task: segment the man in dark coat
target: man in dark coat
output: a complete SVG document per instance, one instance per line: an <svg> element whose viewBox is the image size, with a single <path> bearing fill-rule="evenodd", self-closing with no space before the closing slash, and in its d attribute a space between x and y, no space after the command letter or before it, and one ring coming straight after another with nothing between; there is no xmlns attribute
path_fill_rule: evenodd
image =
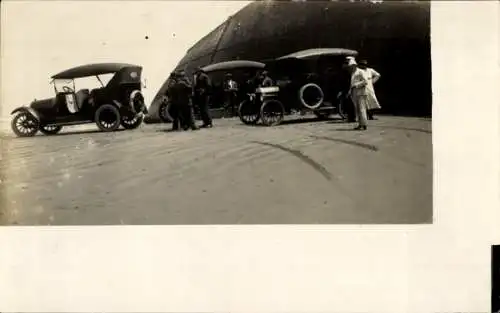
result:
<svg viewBox="0 0 500 313"><path fill-rule="evenodd" d="M206 73L200 68L195 69L194 82L194 94L193 101L194 99L194 104L198 106L203 123L201 127L205 128L212 127L213 125L209 110L209 103L212 86L210 79Z"/></svg>
<svg viewBox="0 0 500 313"><path fill-rule="evenodd" d="M180 129L181 123L181 111L177 95L177 91L176 87L178 75L174 72L171 72L169 79L169 84L167 90L165 94L166 98L163 100L170 102L170 106L166 108L168 108L168 112L172 119L172 130L175 131Z"/></svg>
<svg viewBox="0 0 500 313"><path fill-rule="evenodd" d="M169 87L168 93L171 100L172 106L174 113L174 123L173 128L174 130L179 127L178 124L180 123L183 129L186 130L190 128L193 130L197 130L194 119L192 110L191 99L192 88L191 84L183 71L174 74L175 80L173 84Z"/></svg>

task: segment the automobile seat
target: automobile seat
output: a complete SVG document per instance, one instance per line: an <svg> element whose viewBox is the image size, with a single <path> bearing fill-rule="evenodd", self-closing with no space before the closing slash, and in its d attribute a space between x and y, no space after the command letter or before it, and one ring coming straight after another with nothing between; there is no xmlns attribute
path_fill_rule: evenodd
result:
<svg viewBox="0 0 500 313"><path fill-rule="evenodd" d="M79 112L88 100L90 96L90 94L89 89L82 89L77 92L76 93L76 104Z"/></svg>

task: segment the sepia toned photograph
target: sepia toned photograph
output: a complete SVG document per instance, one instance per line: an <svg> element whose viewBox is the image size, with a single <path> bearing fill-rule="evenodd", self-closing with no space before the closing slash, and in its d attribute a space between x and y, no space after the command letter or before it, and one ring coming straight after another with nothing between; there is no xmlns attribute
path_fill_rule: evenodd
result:
<svg viewBox="0 0 500 313"><path fill-rule="evenodd" d="M430 31L430 3L426 1L335 1L7 1L2 3L0 225L211 225L294 224L433 224L432 69Z"/></svg>

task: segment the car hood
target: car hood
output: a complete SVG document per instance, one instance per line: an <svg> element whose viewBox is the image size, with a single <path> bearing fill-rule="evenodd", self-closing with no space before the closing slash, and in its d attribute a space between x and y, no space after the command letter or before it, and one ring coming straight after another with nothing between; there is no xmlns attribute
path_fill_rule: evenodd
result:
<svg viewBox="0 0 500 313"><path fill-rule="evenodd" d="M30 104L31 108L33 105L49 103L54 101L56 99L53 97L49 98L41 99L36 99L31 102Z"/></svg>

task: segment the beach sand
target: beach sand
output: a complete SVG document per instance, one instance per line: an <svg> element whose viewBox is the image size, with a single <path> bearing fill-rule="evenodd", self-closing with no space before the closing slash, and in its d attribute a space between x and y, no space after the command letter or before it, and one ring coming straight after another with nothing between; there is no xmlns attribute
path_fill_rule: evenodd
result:
<svg viewBox="0 0 500 313"><path fill-rule="evenodd" d="M243 125L238 119L214 120L215 127L194 132L168 132L169 124L143 125L137 130L108 133L97 132L95 125L68 127L59 135L27 138L2 137L0 224L11 225L215 224L343 224L432 223L432 136L430 119L382 116L371 122L367 132L349 131L354 125L331 121L316 121L310 117L297 118L277 127L252 127Z"/></svg>

